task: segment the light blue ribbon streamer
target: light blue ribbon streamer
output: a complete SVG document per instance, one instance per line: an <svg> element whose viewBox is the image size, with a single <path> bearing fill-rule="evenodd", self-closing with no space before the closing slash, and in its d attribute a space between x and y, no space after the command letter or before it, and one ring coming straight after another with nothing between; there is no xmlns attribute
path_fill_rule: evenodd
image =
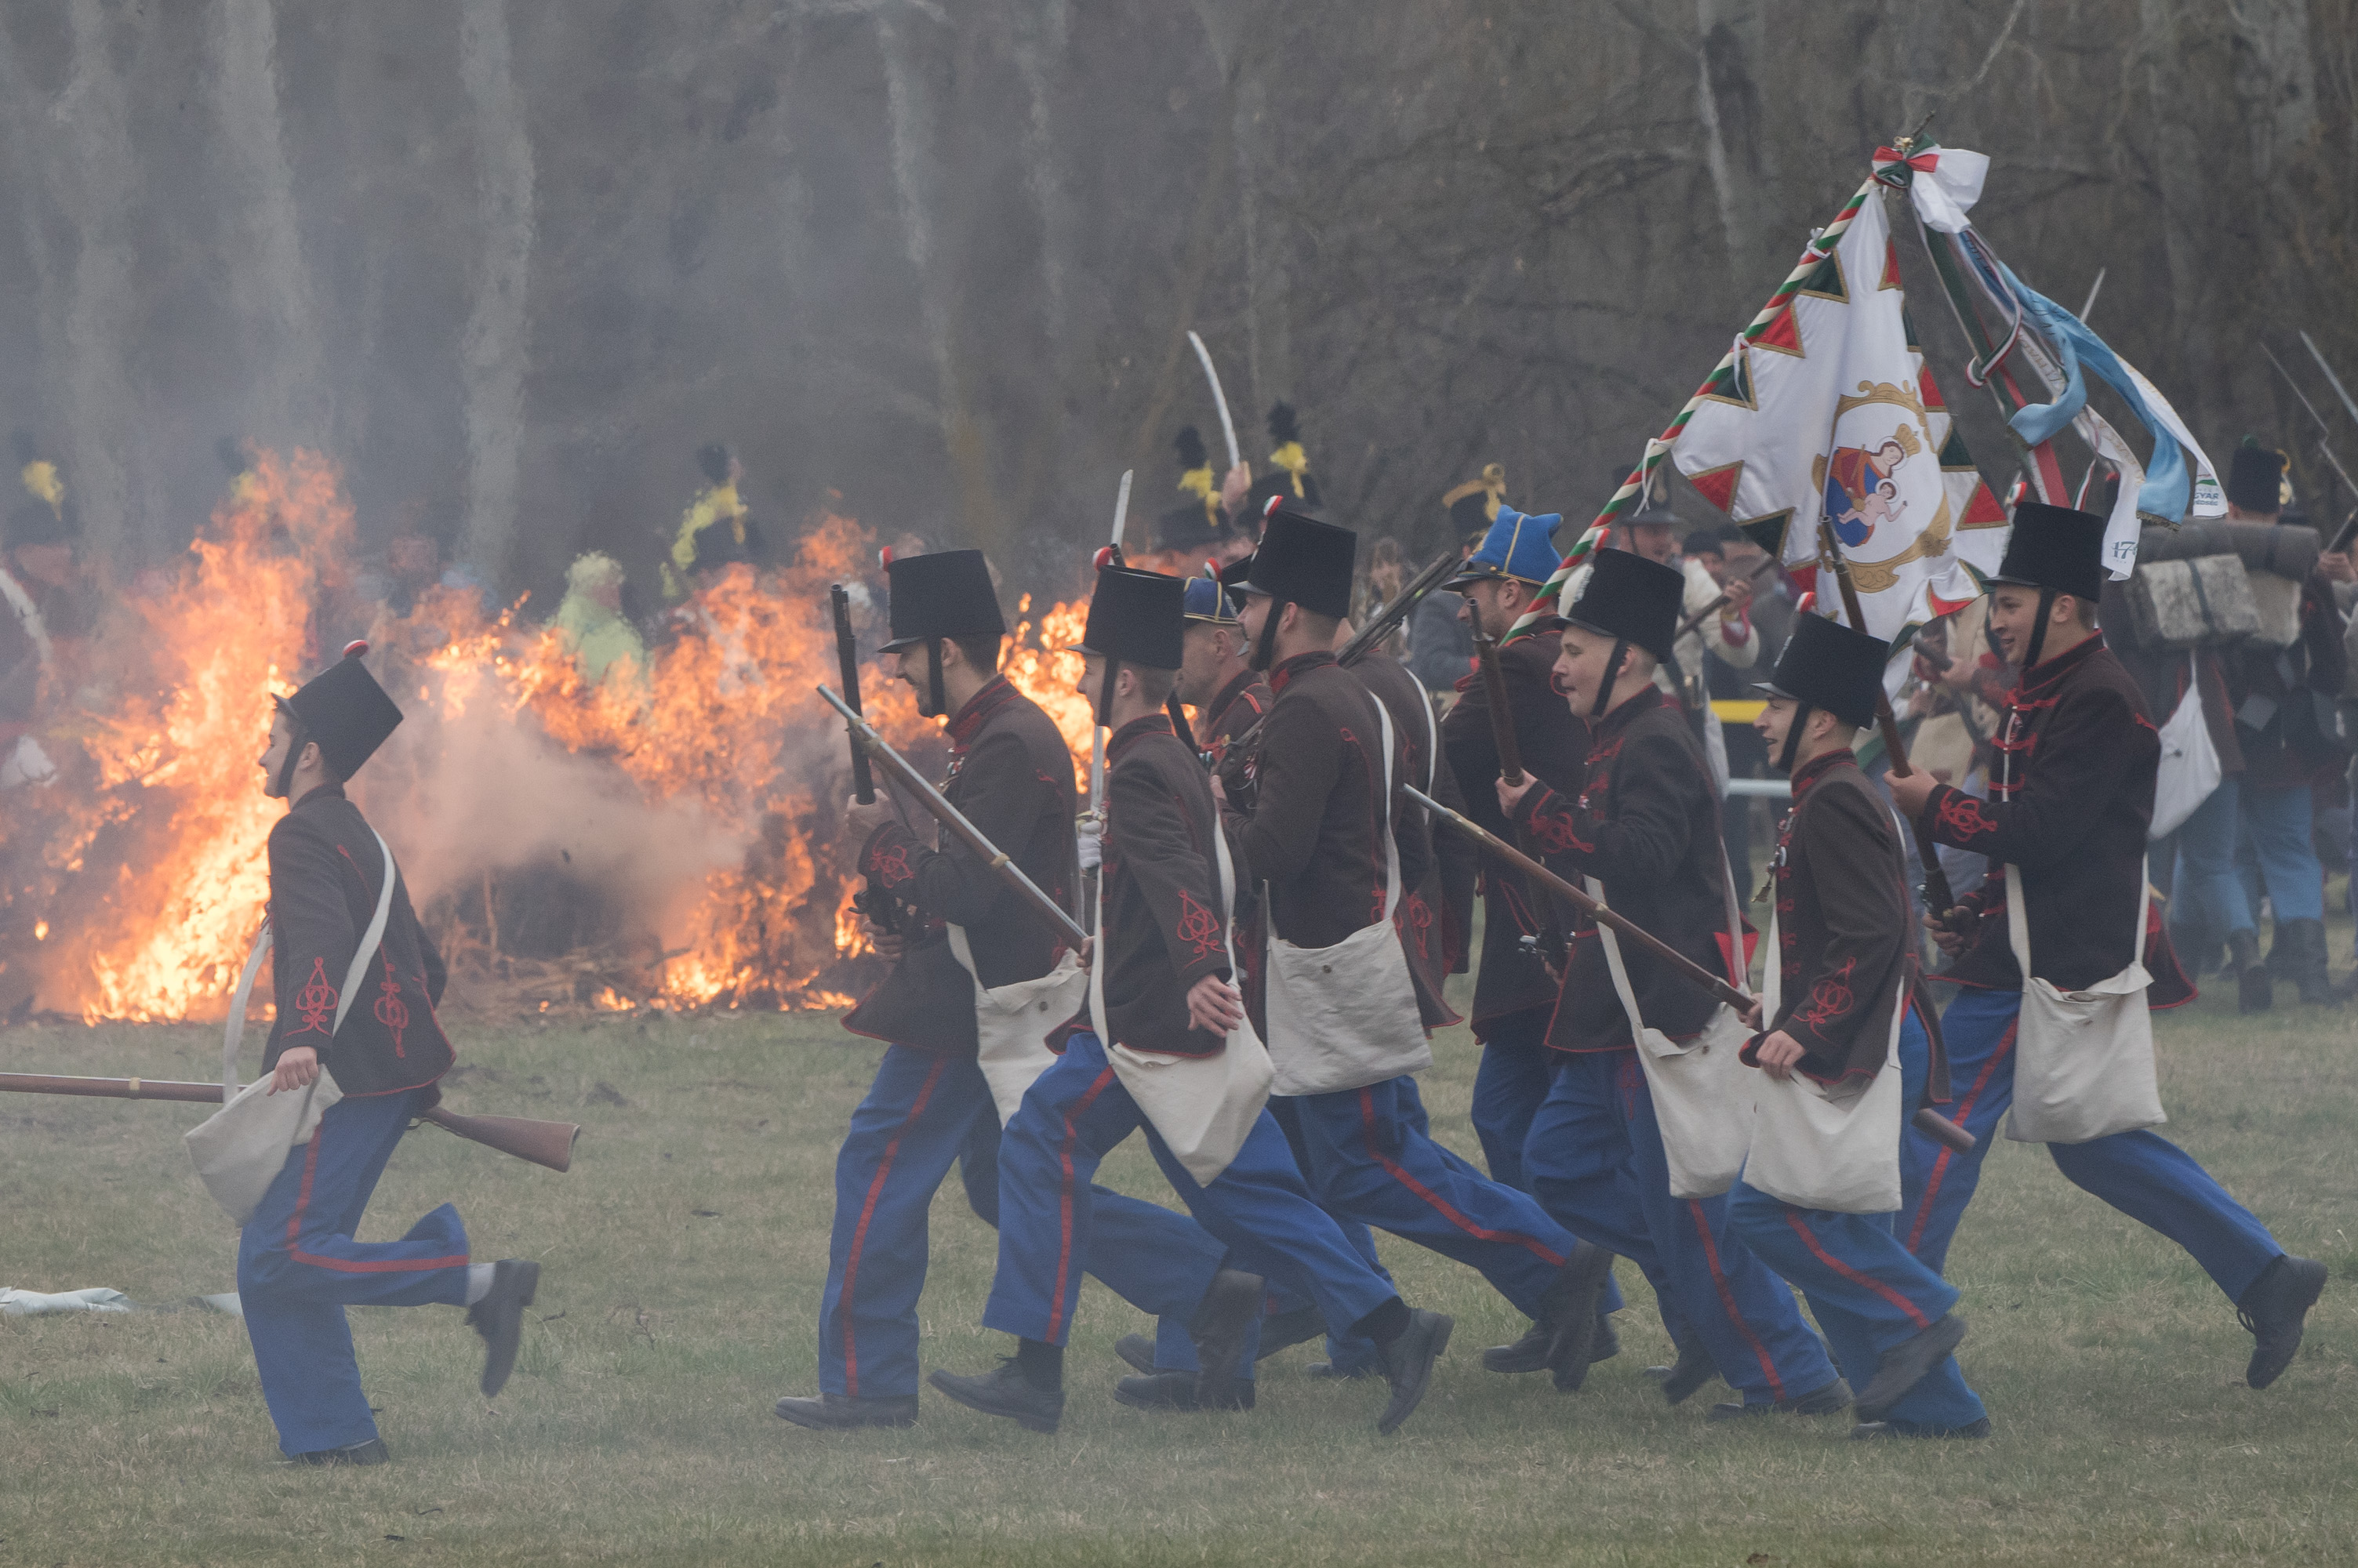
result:
<svg viewBox="0 0 2358 1568"><path fill-rule="evenodd" d="M2048 343L2056 351L2066 377L2066 386L2053 403L2028 405L2010 417L2009 426L2028 445L2035 446L2052 438L2076 416L2085 404L2087 393L2082 363L2118 393L2152 437L2152 450L2137 501L2139 512L2176 524L2183 520L2191 498L2191 481L2180 441L2153 413L2147 400L2109 346L2068 310L2024 286L2003 262L1991 255L1987 263L1995 266Z"/></svg>

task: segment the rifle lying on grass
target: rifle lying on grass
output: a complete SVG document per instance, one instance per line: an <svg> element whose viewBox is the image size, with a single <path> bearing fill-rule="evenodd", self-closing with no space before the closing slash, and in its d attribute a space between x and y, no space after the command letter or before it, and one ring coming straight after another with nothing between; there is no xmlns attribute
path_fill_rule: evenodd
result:
<svg viewBox="0 0 2358 1568"><path fill-rule="evenodd" d="M1634 942L1685 979L1708 990L1714 998L1742 1011L1748 1011L1757 1000L1682 954L1628 918L1475 822L1410 786L1405 793L1441 820L1475 839L1481 847L1541 881L1626 940ZM1970 1152L1978 1141L1969 1132L1929 1108L1920 1108L1914 1113L1914 1125L1920 1131L1959 1152Z"/></svg>
<svg viewBox="0 0 2358 1568"><path fill-rule="evenodd" d="M1069 914L1039 888L1013 860L998 848L860 716L851 711L838 694L823 685L815 687L818 694L848 721L855 738L932 815L961 838L1028 903L1064 935L1076 952L1081 949L1089 936Z"/></svg>
<svg viewBox="0 0 2358 1568"><path fill-rule="evenodd" d="M577 1124L503 1117L462 1115L438 1105L418 1118L468 1140L561 1173L569 1169L571 1149L581 1130ZM218 1104L223 1100L223 1087L219 1083L0 1073L0 1091Z"/></svg>

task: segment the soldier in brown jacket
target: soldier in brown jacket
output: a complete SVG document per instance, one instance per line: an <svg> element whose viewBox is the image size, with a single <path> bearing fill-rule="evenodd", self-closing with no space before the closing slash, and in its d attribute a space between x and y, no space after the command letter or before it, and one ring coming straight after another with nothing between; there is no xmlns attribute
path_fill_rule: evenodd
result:
<svg viewBox="0 0 2358 1568"><path fill-rule="evenodd" d="M1855 730L1872 722L1889 644L1818 616L1801 615L1764 692L1769 699L1757 724L1773 763L1792 777L1792 799L1771 865L1777 1003L1772 1015L1757 1003L1742 1059L1766 1075L1747 1173L1729 1196L1729 1227L1779 1274L1803 1291L1847 1378L1858 1386L1854 1436L1984 1436L1987 1414L1952 1358L1965 1325L1951 1313L1960 1294L1893 1236L1904 1115L1924 1098L1947 1102L1947 1069L1923 1023L1910 900L1897 828L1850 750Z"/></svg>
<svg viewBox="0 0 2358 1568"><path fill-rule="evenodd" d="M359 1375L344 1309L351 1305L462 1304L489 1347L480 1387L494 1396L514 1368L524 1308L533 1303L541 1266L528 1260L472 1262L464 1224L454 1206L439 1205L395 1241L358 1241L359 1221L387 1162L414 1118L433 1108L455 1054L434 1015L448 971L431 938L418 922L396 863L342 787L399 725L403 714L362 662L367 644L352 643L342 659L278 704L263 764L265 795L292 803L268 837L269 925L277 1011L263 1062L274 1094L312 1087L325 1073L342 1096L326 1108L309 1140L294 1149L241 1231L237 1268L240 1298L263 1391L287 1457L302 1465L368 1466L389 1459Z"/></svg>
<svg viewBox="0 0 2358 1568"><path fill-rule="evenodd" d="M1389 1434L1415 1410L1452 1327L1448 1316L1412 1310L1310 1197L1282 1134L1265 1109L1265 1058L1243 1022L1227 931L1233 878L1225 876L1218 813L1201 762L1176 737L1163 707L1181 660L1182 581L1175 578L1111 567L1100 569L1083 644L1087 665L1079 688L1110 722L1102 904L1093 1028L1067 1036L1060 1060L1033 1084L1008 1126L1001 1157L1001 1249L984 1325L1019 1336L1017 1352L991 1374L964 1378L936 1370L932 1383L962 1403L1050 1433L1062 1417L1061 1358L1080 1289L1076 1260L1091 1248L1101 1203L1087 1184L1099 1161L1141 1127L1157 1162L1196 1218L1260 1271L1313 1300L1327 1321L1377 1342L1392 1393L1378 1429ZM1252 1385L1238 1381L1260 1303L1262 1279L1233 1271L1224 1274L1195 1322L1199 1369L1124 1379L1115 1397L1127 1405L1161 1409L1249 1408ZM1204 1144L1185 1141L1215 1108L1239 1135L1210 1155L1219 1167L1200 1183L1166 1140L1165 1128L1203 1167Z"/></svg>
<svg viewBox="0 0 2358 1568"><path fill-rule="evenodd" d="M1714 1368L1745 1397L1713 1408L1713 1420L1766 1412L1829 1413L1848 1406L1852 1395L1800 1316L1790 1291L1725 1229L1725 1196L1684 1200L1672 1195L1660 1120L1598 929L1584 916L1574 928L1562 997L1548 1033L1559 1064L1547 1098L1534 1119L1523 1156L1534 1193L1562 1224L1639 1264L1662 1298L1682 1354L1663 1389L1674 1403L1694 1391ZM1516 788L1492 781L1501 808L1569 879L1595 878L1610 905L1702 966L1730 972L1726 873L1713 784L1701 747L1673 697L1652 683L1656 666L1671 659L1684 580L1676 570L1621 550L1599 550L1577 599L1563 610L1555 684L1592 730L1582 793L1568 800L1534 779ZM1623 948L1628 981L1646 1027L1682 1041L1702 1033L1716 1004L1713 996L1633 946Z"/></svg>
<svg viewBox="0 0 2358 1568"><path fill-rule="evenodd" d="M1585 1379L1595 1335L1595 1303L1609 1273L1610 1255L1575 1240L1527 1195L1490 1181L1431 1140L1412 1075L1432 1062L1405 955L1389 923L1401 892L1423 870L1410 862L1415 837L1396 832L1406 809L1403 747L1382 706L1335 662L1336 626L1347 611L1356 540L1348 530L1276 510L1246 580L1242 622L1276 697L1256 761L1256 798L1249 812L1225 812L1247 899L1264 901L1271 920L1260 1006L1279 1094L1293 1097L1314 1190L1326 1207L1471 1265L1551 1336L1546 1363L1567 1392Z"/></svg>
<svg viewBox="0 0 2358 1568"><path fill-rule="evenodd" d="M1472 1119L1492 1178L1526 1190L1521 1151L1552 1072L1545 1037L1561 983L1549 966L1563 962L1562 917L1524 877L1487 865L1480 874L1486 921L1472 1009L1472 1030L1484 1049L1473 1092ZM1588 747L1588 729L1552 687L1559 635L1544 631L1502 645L1498 655L1523 769L1565 796L1577 795ZM1482 542L1448 585L1465 596L1462 615L1480 635L1502 639L1559 564L1549 523L1500 506ZM1472 819L1493 833L1511 838L1513 829L1498 807L1494 784L1500 772L1498 741L1487 685L1477 671L1457 681L1458 698L1442 722L1443 745Z"/></svg>
<svg viewBox="0 0 2358 1568"><path fill-rule="evenodd" d="M978 990L1038 979L1056 965L1062 938L959 839L912 827L880 790L875 805L849 806L844 828L860 871L896 902L899 935L880 945L896 961L889 976L843 1020L846 1029L888 1042L871 1089L854 1115L836 1167L837 1199L820 1325L820 1395L779 1400L775 1413L803 1427L909 1426L917 1419L918 1301L925 1275L928 1209L954 1158L960 1163L969 1201L985 1222L997 1224L999 1115L979 1061ZM1073 761L1054 721L996 671L1004 626L986 561L974 550L890 559L892 636L884 658L915 690L920 713L946 719L952 762L942 793L1051 896L1069 903L1077 882ZM1175 1360L1193 1364L1184 1325L1213 1284L1225 1249L1193 1221L1155 1206L1105 1192L1086 1266L1132 1304L1164 1320L1158 1339ZM970 953L971 972L957 949L954 934Z"/></svg>
<svg viewBox="0 0 2358 1568"><path fill-rule="evenodd" d="M1986 804L1920 773L1884 778L1900 812L1920 820L1937 841L1988 855L1994 873L1937 937L1958 958L1942 977L1963 988L1943 1014L1942 1033L1962 1097L1954 1119L1980 1140L1973 1152L1958 1154L1911 1129L1905 1136L1902 1239L1931 1266L1941 1268L1999 1122L2014 1101L2017 1034L2027 979L2010 950L2008 915L2024 919L2034 977L2067 993L2150 973L2149 1002L2165 1006L2191 993L2158 937L2158 912L2144 906L2147 842L2159 760L2159 740L2138 687L2108 648L2095 618L2104 582L2104 517L2027 501L2017 507L2006 555L1992 583L1990 624L2008 661L2024 670L1996 742L1999 763ZM2328 1273L2323 1262L2288 1254L2264 1226L2186 1152L2147 1126L2047 1148L2066 1178L2185 1247L2233 1303L2256 1343L2245 1374L2250 1387L2265 1388L2288 1366ZM2025 908L2011 912L2002 863L2013 870Z"/></svg>

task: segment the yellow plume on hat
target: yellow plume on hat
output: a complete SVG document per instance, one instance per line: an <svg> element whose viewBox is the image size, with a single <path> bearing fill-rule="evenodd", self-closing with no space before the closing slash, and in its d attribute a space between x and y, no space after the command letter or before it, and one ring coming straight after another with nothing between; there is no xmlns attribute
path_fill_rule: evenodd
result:
<svg viewBox="0 0 2358 1568"><path fill-rule="evenodd" d="M1495 461L1486 465L1479 479L1461 483L1445 492L1442 502L1444 509L1454 508L1457 503L1479 492L1486 492L1485 514L1487 521L1495 521L1502 504L1505 479L1503 465Z"/></svg>
<svg viewBox="0 0 2358 1568"><path fill-rule="evenodd" d="M19 475L25 487L30 494L50 505L54 509L62 509L65 493L65 487L55 464L46 460L36 460L24 465Z"/></svg>

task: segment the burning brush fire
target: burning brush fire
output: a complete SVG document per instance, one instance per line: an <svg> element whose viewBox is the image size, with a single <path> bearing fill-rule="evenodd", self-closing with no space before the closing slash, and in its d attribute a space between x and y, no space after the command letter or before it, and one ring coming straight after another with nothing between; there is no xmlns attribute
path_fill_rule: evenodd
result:
<svg viewBox="0 0 2358 1568"><path fill-rule="evenodd" d="M406 617L362 600L347 565L357 554L352 513L328 462L261 452L171 576L147 573L111 612L50 731L61 773L50 787L11 791L0 826L0 1010L142 1022L219 1017L261 920L267 884L264 841L284 806L261 795L255 762L267 738L270 694L288 691L349 635L368 636L371 665L408 719L351 789L400 856L415 903L450 959L460 1001L501 1008L847 1007L875 978L834 830L849 774L842 733L811 689L838 679L826 592L833 582L869 585L863 644L882 641L882 582L870 534L851 519L825 516L785 564L757 572L741 565L687 604L640 667L623 662L592 683L558 633L531 623L521 603L491 619L468 594L430 589ZM1086 777L1091 721L1072 684L1085 605L1061 603L1034 618L1024 599L1004 671L1059 723ZM918 717L909 687L863 670L865 707L879 730L928 768L941 761L937 725Z"/></svg>

